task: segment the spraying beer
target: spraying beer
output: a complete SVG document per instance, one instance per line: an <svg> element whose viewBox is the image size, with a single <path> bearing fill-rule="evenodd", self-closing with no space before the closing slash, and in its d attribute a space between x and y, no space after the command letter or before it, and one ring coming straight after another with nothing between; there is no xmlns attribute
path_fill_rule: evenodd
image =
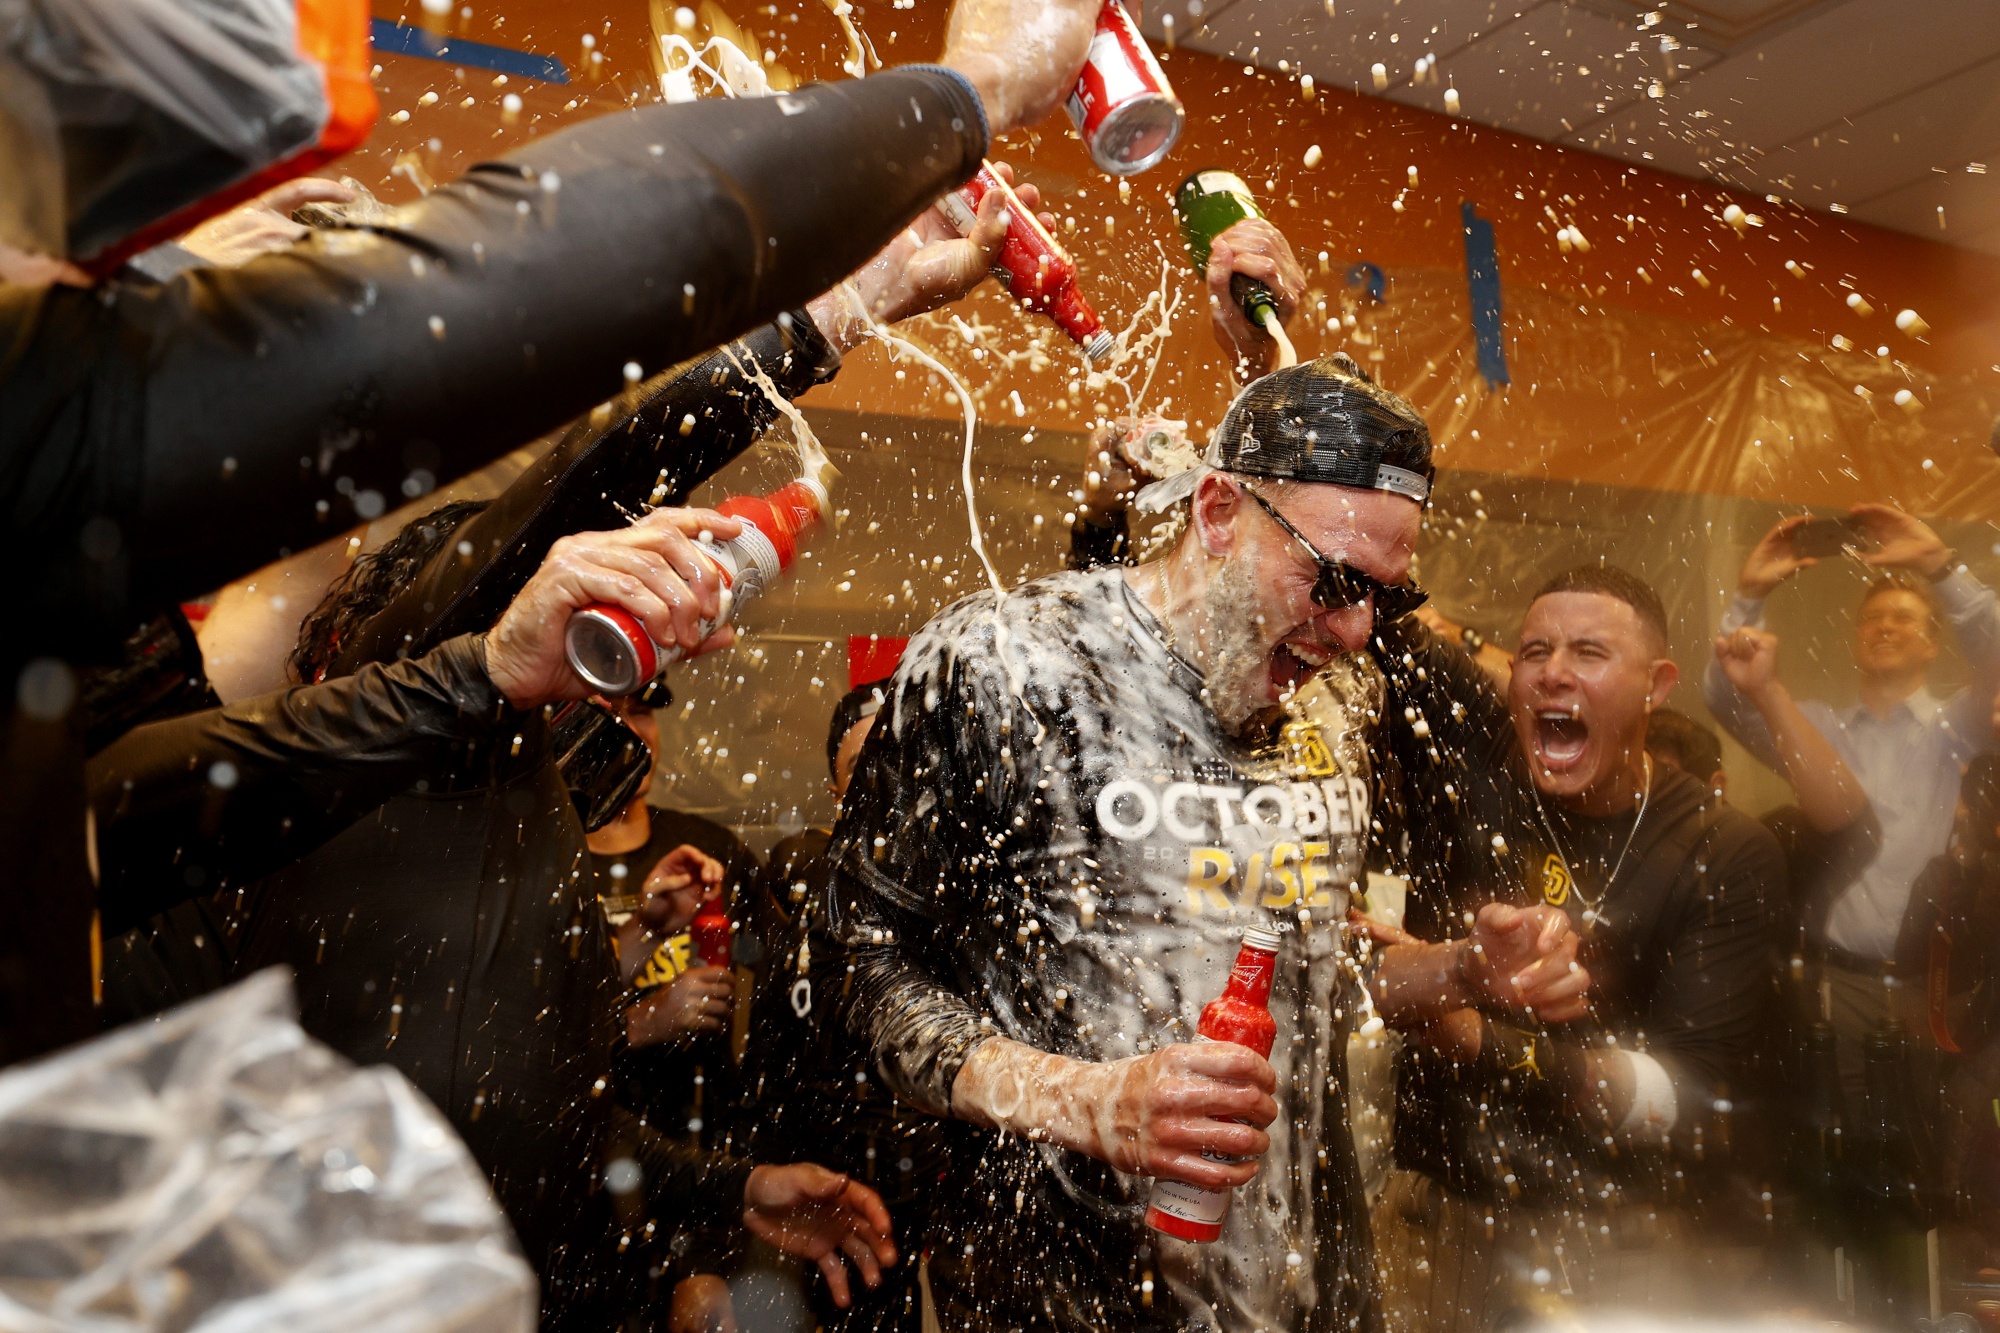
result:
<svg viewBox="0 0 2000 1333"><path fill-rule="evenodd" d="M1230 227L1247 218L1265 217L1246 184L1236 174L1220 170L1203 170L1188 177L1175 192L1175 211L1196 272L1206 273L1216 238ZM1279 367L1295 365L1298 358L1282 325L1277 298L1265 283L1238 272L1231 277L1231 295L1252 325L1264 327L1279 344Z"/></svg>
<svg viewBox="0 0 2000 1333"><path fill-rule="evenodd" d="M976 211L988 193L999 192L1006 204L1007 235L993 276L1025 307L1049 317L1083 348L1092 361L1103 360L1113 349L1113 339L1079 288L1076 263L986 161L969 181L940 199L940 206L959 233L969 235L976 222Z"/></svg>
<svg viewBox="0 0 2000 1333"><path fill-rule="evenodd" d="M831 507L823 480L809 475L763 497L734 496L717 506L717 513L742 520L742 532L726 541L715 542L704 534L701 549L720 574L723 585L722 602L715 619L700 622L701 637L706 638L779 579L797 557L798 540L816 527ZM565 636L565 654L570 667L595 690L607 696L622 696L639 690L684 654L678 645L657 645L640 620L617 605L598 603L573 612Z"/></svg>

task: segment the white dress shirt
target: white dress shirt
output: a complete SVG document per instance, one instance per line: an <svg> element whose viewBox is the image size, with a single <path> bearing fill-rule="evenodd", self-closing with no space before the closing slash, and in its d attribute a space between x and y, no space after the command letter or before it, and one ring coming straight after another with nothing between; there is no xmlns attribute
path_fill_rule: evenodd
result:
<svg viewBox="0 0 2000 1333"><path fill-rule="evenodd" d="M1892 958L1912 884L1931 859L1945 850L1954 818L1962 769L1972 754L1991 747L1991 710L2000 675L2000 607L1993 592L1961 568L1931 587L1943 612L1951 621L1974 674L1971 685L1942 701L1922 688L1880 717L1862 705L1838 711L1821 701L1799 701L1802 714L1827 739L1856 776L1879 818L1883 837L1876 857L1834 901L1825 927L1828 944L1870 958ZM1717 721L1763 763L1783 771L1764 718L1712 659L1704 676L1704 697ZM1764 602L1738 595L1723 614L1720 633L1761 624Z"/></svg>

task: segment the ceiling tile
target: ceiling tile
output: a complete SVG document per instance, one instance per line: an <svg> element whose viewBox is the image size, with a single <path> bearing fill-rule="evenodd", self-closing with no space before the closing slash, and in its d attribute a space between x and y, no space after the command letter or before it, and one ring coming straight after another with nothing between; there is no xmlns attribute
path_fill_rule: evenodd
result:
<svg viewBox="0 0 2000 1333"><path fill-rule="evenodd" d="M1409 79L1415 61L1424 54L1450 52L1537 7L1555 4L1556 0L1358 0L1334 0L1331 16L1323 0L1235 0L1221 9L1211 4L1201 19L1176 18L1177 39L1197 49L1274 68L1281 57L1323 83L1374 93L1372 66L1381 62L1391 83ZM1149 4L1145 27L1150 34L1160 34L1160 17ZM1168 0L1173 12L1185 15L1187 0Z"/></svg>
<svg viewBox="0 0 2000 1333"><path fill-rule="evenodd" d="M1535 8L1440 62L1437 74L1423 84L1404 86L1385 94L1395 100L1433 110L1445 110L1445 88L1456 89L1463 116L1546 139L1558 138L1602 118L1608 111L1648 98L1651 85L1665 86L1716 59L1714 53L1680 46L1677 39L1665 38L1675 49L1663 49L1663 36L1579 7L1552 3Z"/></svg>

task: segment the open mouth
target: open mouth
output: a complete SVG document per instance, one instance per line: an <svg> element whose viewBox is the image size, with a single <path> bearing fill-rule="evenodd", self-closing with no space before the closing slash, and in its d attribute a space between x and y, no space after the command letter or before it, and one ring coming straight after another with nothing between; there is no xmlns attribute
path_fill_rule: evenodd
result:
<svg viewBox="0 0 2000 1333"><path fill-rule="evenodd" d="M1282 697L1297 689L1332 658L1332 651L1315 643L1302 643L1288 640L1279 644L1271 653L1271 677L1278 694Z"/></svg>
<svg viewBox="0 0 2000 1333"><path fill-rule="evenodd" d="M1546 767L1552 770L1568 769L1581 760L1588 745L1589 725L1572 709L1545 709L1536 711L1535 718L1537 748Z"/></svg>

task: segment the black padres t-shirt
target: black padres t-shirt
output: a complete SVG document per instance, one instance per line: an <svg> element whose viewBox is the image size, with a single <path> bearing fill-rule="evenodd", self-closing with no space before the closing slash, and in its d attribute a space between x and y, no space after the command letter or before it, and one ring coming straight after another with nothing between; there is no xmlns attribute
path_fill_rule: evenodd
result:
<svg viewBox="0 0 2000 1333"><path fill-rule="evenodd" d="M1061 574L954 603L911 640L860 762L832 848L839 869L829 908L857 966L849 1021L900 1098L948 1116L951 1084L969 1051L995 1034L1086 1061L1111 1061L1193 1039L1201 1008L1222 992L1244 930L1254 925L1283 933L1273 993L1280 1114L1258 1178L1238 1191L1220 1242L1197 1247L1148 1231L1142 1219L1151 1181L1053 1147L960 1126L929 1266L945 1326L978 1329L1341 1329L1368 1306L1372 1280L1343 1092L1345 1038L1355 991L1340 929L1370 821L1363 729L1373 677L1341 662L1303 690L1286 726L1249 739L1227 734L1203 700L1203 683L1117 569Z"/></svg>
<svg viewBox="0 0 2000 1333"><path fill-rule="evenodd" d="M1784 866L1776 841L1757 821L1711 798L1705 784L1656 764L1643 818L1634 810L1600 818L1573 814L1536 794L1504 703L1464 653L1408 623L1383 631L1374 654L1389 682L1380 744L1383 816L1390 867L1412 878L1408 925L1431 940L1463 932L1464 914L1491 900L1559 906L1585 938L1578 955L1592 974L1593 1015L1546 1031L1561 1043L1643 1050L1666 1069L1676 1093L1675 1146L1690 1146L1697 1126L1713 1145L1716 1116L1733 1114L1744 1100L1765 1020L1772 956L1771 914L1783 898ZM1396 1158L1470 1197L1559 1203L1631 1189L1654 1193L1689 1156L1607 1149L1602 1131L1529 1077L1501 1077L1489 1065L1457 1066L1409 1046L1399 1083Z"/></svg>

